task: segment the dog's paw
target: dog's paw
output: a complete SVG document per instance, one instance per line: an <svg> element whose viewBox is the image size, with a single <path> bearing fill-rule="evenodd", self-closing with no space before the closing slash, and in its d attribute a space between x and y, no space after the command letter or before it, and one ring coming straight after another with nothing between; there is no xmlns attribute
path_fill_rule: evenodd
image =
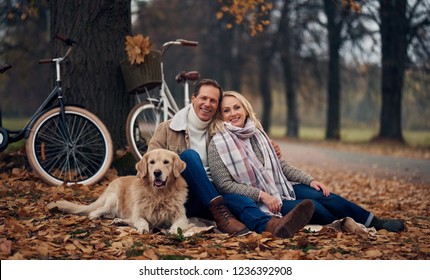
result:
<svg viewBox="0 0 430 280"><path fill-rule="evenodd" d="M137 229L138 233L142 234L143 233L149 233L149 225L147 221L143 219L140 219L140 220L134 223L135 228Z"/></svg>
<svg viewBox="0 0 430 280"><path fill-rule="evenodd" d="M195 224L189 223L176 223L172 225L168 231L169 233L174 234L178 234L178 229L181 229L182 232L185 232L191 228L195 226Z"/></svg>
<svg viewBox="0 0 430 280"><path fill-rule="evenodd" d="M57 203L53 202L52 202L48 204L47 204L46 208L48 211L53 212L59 211Z"/></svg>
<svg viewBox="0 0 430 280"><path fill-rule="evenodd" d="M138 233L141 234L145 233L149 233L149 227L136 227Z"/></svg>
<svg viewBox="0 0 430 280"><path fill-rule="evenodd" d="M93 220L99 218L100 216L99 214L94 212L90 212L88 216L90 220Z"/></svg>
<svg viewBox="0 0 430 280"><path fill-rule="evenodd" d="M129 226L129 224L126 220L119 218L115 218L111 223L111 225L122 226Z"/></svg>

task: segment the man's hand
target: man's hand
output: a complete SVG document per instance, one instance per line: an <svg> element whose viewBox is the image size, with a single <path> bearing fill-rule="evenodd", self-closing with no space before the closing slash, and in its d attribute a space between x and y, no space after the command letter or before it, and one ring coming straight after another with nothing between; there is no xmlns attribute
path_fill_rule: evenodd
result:
<svg viewBox="0 0 430 280"><path fill-rule="evenodd" d="M279 159L283 158L282 157L282 152L278 144L271 139L271 143L275 151L278 158Z"/></svg>

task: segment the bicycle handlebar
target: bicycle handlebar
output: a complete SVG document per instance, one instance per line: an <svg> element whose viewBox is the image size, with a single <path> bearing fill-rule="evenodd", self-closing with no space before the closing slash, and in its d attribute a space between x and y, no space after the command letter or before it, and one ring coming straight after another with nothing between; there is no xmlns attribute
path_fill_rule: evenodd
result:
<svg viewBox="0 0 430 280"><path fill-rule="evenodd" d="M63 41L66 45L71 46L73 46L73 44L77 44L79 43L70 38L67 38L57 34L55 37L55 39L57 39Z"/></svg>
<svg viewBox="0 0 430 280"><path fill-rule="evenodd" d="M73 44L77 44L79 43L70 38L64 37L60 35L57 34L54 38L59 40L65 43L69 47L64 57L57 58L51 59L43 59L39 60L39 64L48 64L53 63L56 61L62 61L66 59L69 55L71 52L73 48Z"/></svg>
<svg viewBox="0 0 430 280"><path fill-rule="evenodd" d="M41 59L40 61L39 59L39 64L49 64L54 62L53 59Z"/></svg>
<svg viewBox="0 0 430 280"><path fill-rule="evenodd" d="M183 39L177 39L174 41L170 41L163 44L161 50L161 54L163 55L166 50L171 46L174 45L178 45L190 47L194 47L198 45L198 42L196 41L191 41Z"/></svg>
<svg viewBox="0 0 430 280"><path fill-rule="evenodd" d="M198 45L198 42L194 41L190 41L183 39L177 39L176 41L180 42L182 46L191 46L193 47Z"/></svg>
<svg viewBox="0 0 430 280"><path fill-rule="evenodd" d="M0 65L0 74L4 73L5 72L9 69L13 67L11 66L13 65L7 64L3 65Z"/></svg>

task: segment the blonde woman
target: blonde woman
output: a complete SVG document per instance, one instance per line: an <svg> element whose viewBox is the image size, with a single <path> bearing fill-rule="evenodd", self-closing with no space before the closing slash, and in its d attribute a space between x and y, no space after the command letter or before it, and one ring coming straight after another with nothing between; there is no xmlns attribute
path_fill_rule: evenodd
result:
<svg viewBox="0 0 430 280"><path fill-rule="evenodd" d="M394 232L402 231L405 227L402 221L394 219L379 219L370 212L355 204L333 193L322 183L316 180L309 174L288 164L285 160L279 160L268 137L257 118L250 103L239 93L232 91L225 91L217 115L211 125L210 131L213 136L208 148L209 166L213 181L220 192L225 198L229 195L240 195L246 207L231 207L232 213L250 229L259 232L264 231L268 220L273 216L285 216L298 205L304 201L311 201L315 208L309 223L324 225L345 217L350 217L367 227L374 227L378 230L383 229ZM249 207L250 200L254 203L255 208Z"/></svg>

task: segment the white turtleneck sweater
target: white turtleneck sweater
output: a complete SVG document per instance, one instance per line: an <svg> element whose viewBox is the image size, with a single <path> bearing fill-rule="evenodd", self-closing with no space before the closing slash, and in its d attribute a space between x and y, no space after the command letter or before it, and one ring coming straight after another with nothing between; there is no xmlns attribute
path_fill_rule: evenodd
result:
<svg viewBox="0 0 430 280"><path fill-rule="evenodd" d="M190 109L188 113L188 127L190 135L190 140L191 148L198 152L201 158L203 164L208 174L207 148L208 142L208 134L207 130L210 120L205 122L198 118L197 114L194 110L193 106L190 106Z"/></svg>

